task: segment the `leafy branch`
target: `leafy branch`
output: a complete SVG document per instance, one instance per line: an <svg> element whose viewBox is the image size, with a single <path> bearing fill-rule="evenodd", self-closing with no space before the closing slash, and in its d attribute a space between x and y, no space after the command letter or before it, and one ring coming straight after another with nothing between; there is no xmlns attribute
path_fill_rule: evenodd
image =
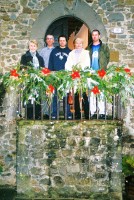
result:
<svg viewBox="0 0 134 200"><path fill-rule="evenodd" d="M114 65L110 66L106 71L102 69L96 71L92 71L94 70L88 68L84 71L80 71L80 66L74 65L72 71L67 71L63 70L54 72L46 68L35 69L31 66L27 66L23 69L19 64L8 72L0 76L0 83L3 84L6 90L11 87L20 93L22 93L23 100L27 101L31 98L33 98L37 101L40 96L40 94L45 95L47 94L48 98L51 99L54 93L54 90L57 89L60 99L64 96L73 88L78 91L92 93L98 96L103 93L105 97L109 102L111 96L116 95L120 95L121 99L123 102L127 101L128 97L134 97L134 74L130 70L130 69L123 66L118 67Z"/></svg>

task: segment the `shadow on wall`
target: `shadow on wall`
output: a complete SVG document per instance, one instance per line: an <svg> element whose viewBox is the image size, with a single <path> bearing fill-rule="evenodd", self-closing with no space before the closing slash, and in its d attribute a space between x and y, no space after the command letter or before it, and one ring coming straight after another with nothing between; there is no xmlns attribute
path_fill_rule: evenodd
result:
<svg viewBox="0 0 134 200"><path fill-rule="evenodd" d="M17 192L16 192L15 188L0 188L0 200L14 200L16 196Z"/></svg>
<svg viewBox="0 0 134 200"><path fill-rule="evenodd" d="M6 91L4 86L1 82L0 85L0 114L2 111L2 107L3 99L5 95Z"/></svg>

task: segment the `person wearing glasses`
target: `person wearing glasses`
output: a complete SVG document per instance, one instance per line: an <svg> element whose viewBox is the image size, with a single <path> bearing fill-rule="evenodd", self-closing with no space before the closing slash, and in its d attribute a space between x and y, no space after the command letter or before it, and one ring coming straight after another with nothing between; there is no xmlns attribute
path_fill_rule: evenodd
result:
<svg viewBox="0 0 134 200"><path fill-rule="evenodd" d="M54 44L53 46L54 42L54 36L49 34L50 35L47 35L45 40L46 46L40 50L39 54L43 57L45 67L48 68L49 59L51 51L54 49ZM45 119L49 119L49 107L47 101L44 100L43 105L43 110L44 116L43 118Z"/></svg>
<svg viewBox="0 0 134 200"><path fill-rule="evenodd" d="M54 49L54 44L53 46L54 42L54 36L52 35L47 35L46 37L45 44L46 42L46 47L42 48L39 53L41 57L42 56L43 57L46 69L47 68L48 68L49 59L51 51Z"/></svg>

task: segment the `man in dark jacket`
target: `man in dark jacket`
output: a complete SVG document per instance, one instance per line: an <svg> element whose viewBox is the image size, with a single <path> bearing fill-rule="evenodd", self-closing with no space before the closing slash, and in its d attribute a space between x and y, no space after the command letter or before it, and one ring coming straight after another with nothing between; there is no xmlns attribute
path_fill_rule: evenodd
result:
<svg viewBox="0 0 134 200"><path fill-rule="evenodd" d="M65 64L67 60L68 55L71 50L67 47L66 48L67 41L66 37L64 35L60 35L62 36L59 36L58 41L59 42L59 46L55 47L52 51L50 55L48 68L52 71L57 71L66 69L65 68Z"/></svg>
<svg viewBox="0 0 134 200"><path fill-rule="evenodd" d="M108 47L105 43L104 45L100 39L100 31L96 29L92 31L92 43L90 44L88 49L90 54L91 64L91 68L96 71L100 69L105 69L106 71L110 56L110 52ZM93 96L93 94L91 94L90 101L91 114L92 118L96 117L96 114L95 114L98 109L99 113L99 118L101 119L105 119L105 104L103 95L101 92L100 99L98 102L98 107L97 109L96 102L96 97Z"/></svg>
<svg viewBox="0 0 134 200"><path fill-rule="evenodd" d="M92 42L89 46L88 50L90 51L91 67L92 69L96 70L101 69L105 69L105 71L109 62L110 54L109 49L107 45L102 43L102 41L100 39L100 34L99 30L96 29L92 31Z"/></svg>
<svg viewBox="0 0 134 200"><path fill-rule="evenodd" d="M52 51L50 55L48 67L51 71L55 71L64 70L65 68L65 64L67 60L68 55L71 50L67 47L66 48L67 40L66 36L62 35L61 34L58 38L59 46L55 47ZM52 117L50 117L54 120L57 119L58 116L56 115L58 114L57 111L57 91L55 91L55 94L53 100L52 113ZM71 119L72 117L72 113L70 111L70 107L67 103L67 115L67 119ZM65 100L64 98L63 102L63 104ZM63 107L65 108L65 105ZM63 109L65 110L66 110L66 109ZM65 112L64 113L65 115Z"/></svg>

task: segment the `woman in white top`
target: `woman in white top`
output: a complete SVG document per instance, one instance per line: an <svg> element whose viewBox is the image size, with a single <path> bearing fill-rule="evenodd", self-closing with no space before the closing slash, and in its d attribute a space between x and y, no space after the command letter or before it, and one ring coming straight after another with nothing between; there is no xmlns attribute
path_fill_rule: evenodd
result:
<svg viewBox="0 0 134 200"><path fill-rule="evenodd" d="M83 72L86 68L90 68L90 60L89 51L84 49L83 46L83 40L80 38L78 38L74 40L74 45L75 49L70 52L68 56L67 60L65 64L65 70L72 71L72 67L75 65L80 68L81 72L83 69ZM84 114L86 119L89 119L89 105L88 98L86 94L87 93L83 93L83 95L82 106L84 110ZM80 119L81 118L80 105L79 99L79 95L77 92L75 95L75 117L76 119Z"/></svg>
<svg viewBox="0 0 134 200"><path fill-rule="evenodd" d="M72 71L72 66L77 64L81 69L82 70L83 70L88 67L90 68L90 62L89 51L84 49L83 48L83 40L80 38L78 38L74 40L74 45L75 49L70 52L68 56L67 60L65 64L65 70Z"/></svg>

